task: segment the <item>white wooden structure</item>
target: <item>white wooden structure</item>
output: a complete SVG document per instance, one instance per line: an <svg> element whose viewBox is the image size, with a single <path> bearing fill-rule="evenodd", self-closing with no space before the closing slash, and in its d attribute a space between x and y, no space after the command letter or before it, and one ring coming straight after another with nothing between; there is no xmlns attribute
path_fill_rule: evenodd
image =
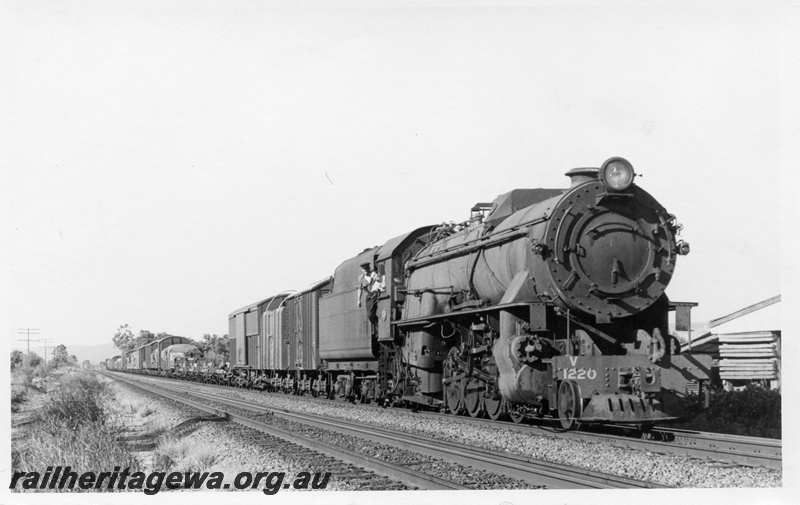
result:
<svg viewBox="0 0 800 505"><path fill-rule="evenodd" d="M780 389L781 369L781 330L764 330L742 331L728 333L722 332L711 332L709 328L714 328L745 315L775 304L780 301L780 295L709 322L701 336L692 339L682 345L682 352L689 352L711 354L714 358L712 369L726 388L744 385L747 381L760 380L768 381L771 389ZM776 320L774 324L780 324Z"/></svg>

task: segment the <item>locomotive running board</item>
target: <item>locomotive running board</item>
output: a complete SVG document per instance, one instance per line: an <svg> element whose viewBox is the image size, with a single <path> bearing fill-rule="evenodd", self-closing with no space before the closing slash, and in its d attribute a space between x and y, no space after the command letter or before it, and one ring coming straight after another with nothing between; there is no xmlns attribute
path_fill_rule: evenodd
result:
<svg viewBox="0 0 800 505"><path fill-rule="evenodd" d="M433 315L407 319L403 319L391 322L391 324L397 327L401 327L414 326L422 324L427 324L456 316L476 314L481 314L490 311L506 310L512 308L517 308L528 307L532 304L542 302L518 302L506 304L498 305L476 309L467 310Z"/></svg>

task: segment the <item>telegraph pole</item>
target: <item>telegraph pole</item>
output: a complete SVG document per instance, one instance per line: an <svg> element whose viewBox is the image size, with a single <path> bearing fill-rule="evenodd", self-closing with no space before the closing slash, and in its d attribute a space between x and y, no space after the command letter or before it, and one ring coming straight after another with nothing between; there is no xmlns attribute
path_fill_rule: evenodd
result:
<svg viewBox="0 0 800 505"><path fill-rule="evenodd" d="M31 342L30 335L38 335L39 329L24 328L26 329L18 329L18 334L23 335L21 334L26 334L28 338L24 339L18 339L18 341L23 341L27 340L27 353L30 354L30 340Z"/></svg>
<svg viewBox="0 0 800 505"><path fill-rule="evenodd" d="M44 346L45 350L44 355L44 361L45 369L47 369L47 353L48 341L51 339L46 338L45 339L39 340L37 341L40 342L44 342Z"/></svg>

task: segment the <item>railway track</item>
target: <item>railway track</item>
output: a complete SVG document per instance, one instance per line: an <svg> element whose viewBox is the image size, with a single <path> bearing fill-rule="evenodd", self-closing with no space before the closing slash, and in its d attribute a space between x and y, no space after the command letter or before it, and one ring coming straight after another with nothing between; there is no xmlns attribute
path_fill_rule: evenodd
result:
<svg viewBox="0 0 800 505"><path fill-rule="evenodd" d="M782 440L710 433L676 429L654 429L649 435L657 438L650 441L649 447L667 447L671 454L683 455L691 457L707 457L725 463L764 467L777 470L782 469Z"/></svg>
<svg viewBox="0 0 800 505"><path fill-rule="evenodd" d="M290 453L297 458L307 461L314 461L314 466L330 473L331 477L347 480L352 483L357 481L364 490L402 490L411 488L397 479L392 479L374 472L369 469L325 453L294 442L290 442L284 437L274 434L269 434L263 431L255 430L255 434L247 442L264 447L276 448L283 452Z"/></svg>
<svg viewBox="0 0 800 505"><path fill-rule="evenodd" d="M731 435L658 427L647 433L642 433L633 427L603 426L591 427L583 430L566 432L546 425L520 424L432 412L420 411L418 415L436 418L445 418L450 422L479 426L501 427L508 430L535 435L564 438L589 442L602 442L621 448L687 457L716 462L725 465L736 465L760 467L776 470L782 470L782 440ZM303 397L306 401L326 403L331 401L310 397ZM227 390L229 386L202 384L206 386ZM381 408L375 405L361 405L365 408Z"/></svg>
<svg viewBox="0 0 800 505"><path fill-rule="evenodd" d="M356 453L323 443L245 416L197 401L166 392L164 387L145 383L139 378L121 377L117 375L101 374L107 377L128 384L155 395L174 401L252 429L259 433L258 443L266 445L278 445L295 454L308 456L308 460L319 462L335 476L344 476L351 480L370 480L370 490L415 488L424 489L467 489L461 486L393 465L388 465L373 458L365 457Z"/></svg>
<svg viewBox="0 0 800 505"><path fill-rule="evenodd" d="M614 426L600 426L579 431L566 432L547 427L534 425L522 425L509 422L498 422L437 413L425 413L426 415L449 418L456 422L468 424L501 426L508 430L593 442L601 441L618 447L694 458L734 465L761 467L777 470L782 468L782 440L663 428L655 428L650 432L644 434L632 427L627 429Z"/></svg>
<svg viewBox="0 0 800 505"><path fill-rule="evenodd" d="M301 437L295 432L275 427L274 423L263 423L264 416L304 425L379 444L387 444L397 449L458 466L522 481L534 487L561 489L640 488L661 488L666 486L585 469L472 447L372 426L367 427L356 422L304 413L300 414L266 406L257 402L232 398L228 395L193 391L182 383L159 381L158 386L152 383L159 379L120 377L115 374L114 377L153 393L259 430L272 432L304 447L320 451L379 474L398 479L407 485L421 489L476 489L475 485L434 477L426 473L430 470L419 471L412 469L408 463L398 465L322 443L317 436L312 439Z"/></svg>

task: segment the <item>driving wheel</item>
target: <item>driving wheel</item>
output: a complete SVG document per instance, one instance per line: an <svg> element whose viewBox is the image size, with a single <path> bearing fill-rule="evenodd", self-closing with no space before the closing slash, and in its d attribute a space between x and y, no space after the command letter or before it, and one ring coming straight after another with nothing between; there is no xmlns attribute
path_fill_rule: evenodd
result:
<svg viewBox="0 0 800 505"><path fill-rule="evenodd" d="M473 378L467 381L464 381L464 403L468 413L472 417L481 417L484 412L484 401L483 394L486 388L484 383L477 379Z"/></svg>
<svg viewBox="0 0 800 505"><path fill-rule="evenodd" d="M507 407L505 398L499 396L496 398L492 397L484 398L484 406L486 413L490 419L495 420L501 419L506 413Z"/></svg>
<svg viewBox="0 0 800 505"><path fill-rule="evenodd" d="M563 381L559 386L557 402L557 410L561 426L566 430L570 430L576 427L579 419L582 413L582 400L579 387L574 381Z"/></svg>
<svg viewBox="0 0 800 505"><path fill-rule="evenodd" d="M462 413L464 408L464 400L462 392L462 387L461 380L455 380L444 384L444 397L448 412L453 415L458 415ZM443 363L443 372L442 376L444 381L456 375L458 371L454 356L458 354L458 348L452 348L449 353L448 359Z"/></svg>

